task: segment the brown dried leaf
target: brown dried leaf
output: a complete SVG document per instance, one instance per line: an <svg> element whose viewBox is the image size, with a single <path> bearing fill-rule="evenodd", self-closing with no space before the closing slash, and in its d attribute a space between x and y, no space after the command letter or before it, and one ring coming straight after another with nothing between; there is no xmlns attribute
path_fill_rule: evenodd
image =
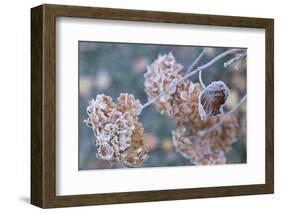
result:
<svg viewBox="0 0 281 213"><path fill-rule="evenodd" d="M199 98L199 112L202 120L205 117L213 116L224 113L223 112L223 107L228 97L229 91L228 87L221 81L216 81L211 83L208 87L201 92Z"/></svg>

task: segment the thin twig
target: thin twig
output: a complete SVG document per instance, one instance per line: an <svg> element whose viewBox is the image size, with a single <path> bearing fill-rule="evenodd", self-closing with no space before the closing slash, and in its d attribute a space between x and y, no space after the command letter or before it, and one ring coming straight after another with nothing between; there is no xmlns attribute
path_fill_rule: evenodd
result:
<svg viewBox="0 0 281 213"><path fill-rule="evenodd" d="M199 81L203 89L206 89L206 87L202 79L202 70L198 69L200 70L199 73Z"/></svg>
<svg viewBox="0 0 281 213"><path fill-rule="evenodd" d="M139 112L140 114L142 111L142 110L152 104L172 89L177 85L192 76L196 74L201 70L202 71L214 64L221 59L233 53L241 51L241 49L232 49L222 53L207 63L186 74L180 79L172 83L169 86L165 91L163 91L157 96L153 98L142 106Z"/></svg>
<svg viewBox="0 0 281 213"><path fill-rule="evenodd" d="M234 112L245 102L247 98L247 93L231 110L226 113L221 117L220 121L210 128L205 131L204 130L204 135L205 135L213 131L219 127L224 121L227 117L228 116Z"/></svg>
<svg viewBox="0 0 281 213"><path fill-rule="evenodd" d="M238 54L236 54L236 56L228 61L224 63L224 67L226 68L232 64L240 60L244 57L246 57L247 53L245 51L244 53Z"/></svg>
<svg viewBox="0 0 281 213"><path fill-rule="evenodd" d="M201 59L204 55L205 54L207 49L205 47L200 54L198 56L188 68L186 72L187 73L191 72L193 69Z"/></svg>

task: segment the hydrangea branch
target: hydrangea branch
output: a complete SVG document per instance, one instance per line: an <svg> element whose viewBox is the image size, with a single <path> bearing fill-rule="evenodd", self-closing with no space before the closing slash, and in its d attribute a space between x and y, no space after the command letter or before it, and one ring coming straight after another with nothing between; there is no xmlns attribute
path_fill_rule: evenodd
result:
<svg viewBox="0 0 281 213"><path fill-rule="evenodd" d="M188 68L186 72L187 73L191 72L193 69L198 63L204 55L205 54L207 49L205 47L200 54L198 56Z"/></svg>
<svg viewBox="0 0 281 213"><path fill-rule="evenodd" d="M224 63L224 67L226 68L230 66L232 64L244 58L244 56L245 58L247 54L245 51L244 53L238 54L236 54L236 56L228 61Z"/></svg>
<svg viewBox="0 0 281 213"><path fill-rule="evenodd" d="M151 105L152 104L172 89L178 84L184 81L190 77L198 73L199 72L204 70L211 66L221 59L229 55L243 50L239 49L232 49L224 52L214 58L207 63L186 74L180 79L172 83L171 84L166 90L162 92L157 96L153 98L149 101L147 103L143 104L139 112L139 114L141 113L143 109Z"/></svg>
<svg viewBox="0 0 281 213"><path fill-rule="evenodd" d="M202 79L202 70L199 69L199 81L203 89L206 89L206 87Z"/></svg>

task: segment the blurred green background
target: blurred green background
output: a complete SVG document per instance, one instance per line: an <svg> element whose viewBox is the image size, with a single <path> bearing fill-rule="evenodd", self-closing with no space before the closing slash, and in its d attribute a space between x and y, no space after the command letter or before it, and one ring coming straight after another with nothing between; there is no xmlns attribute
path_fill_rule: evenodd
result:
<svg viewBox="0 0 281 213"><path fill-rule="evenodd" d="M111 96L115 102L120 93L127 93L132 94L144 104L148 100L144 90L144 79L143 75L146 71L146 66L150 64L157 58L159 54L165 54L172 52L178 62L184 66L183 73L202 51L204 47L167 45L115 43L97 42L79 41L79 148L79 170L95 169L122 168L120 164L111 165L107 162L96 158L97 149L93 143L95 139L93 132L83 121L87 118L86 108L90 100L96 97L97 94L103 94ZM171 132L174 128L175 124L168 116L160 115L152 105L144 110L140 117L142 123L146 134L146 140L149 150L149 159L140 167L150 167L191 165L190 162L179 154L175 152L171 139ZM225 109L226 111L232 108L246 92L246 59L229 67L228 69L224 68L223 63L233 57L233 55L221 60L212 66L203 74L203 78L206 85L215 80L223 80L230 89L230 95L227 101ZM233 146L227 157L228 163L246 163L246 107L244 106L239 109L238 114L239 126L238 133L238 140ZM198 66L206 63L217 55L231 48L212 47L208 47L206 53L200 61ZM199 82L197 74L190 79L195 82Z"/></svg>

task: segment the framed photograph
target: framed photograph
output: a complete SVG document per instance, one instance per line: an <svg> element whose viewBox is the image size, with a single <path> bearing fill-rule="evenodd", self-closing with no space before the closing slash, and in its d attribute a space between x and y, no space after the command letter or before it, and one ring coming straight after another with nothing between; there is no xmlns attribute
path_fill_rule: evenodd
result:
<svg viewBox="0 0 281 213"><path fill-rule="evenodd" d="M274 20L272 19L147 11L56 5L42 5L31 9L31 172L31 203L42 208L155 201L273 193L274 189Z"/></svg>

